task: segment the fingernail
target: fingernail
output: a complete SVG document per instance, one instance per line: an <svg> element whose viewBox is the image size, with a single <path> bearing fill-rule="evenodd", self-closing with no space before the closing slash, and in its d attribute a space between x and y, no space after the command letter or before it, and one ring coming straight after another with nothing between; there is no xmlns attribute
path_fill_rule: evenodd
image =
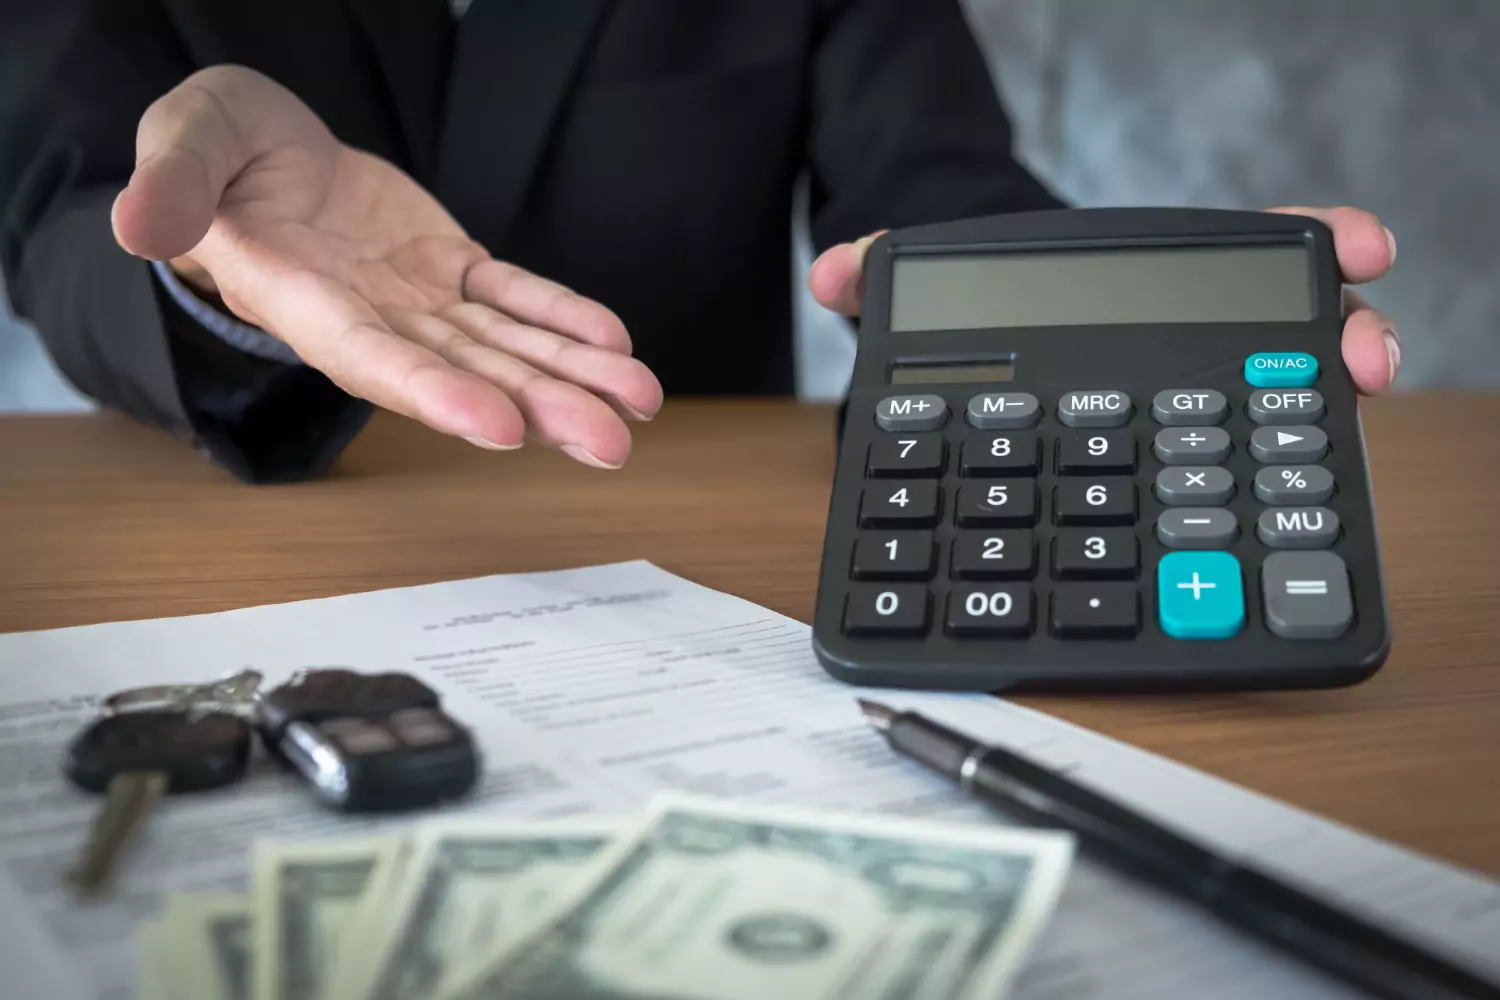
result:
<svg viewBox="0 0 1500 1000"><path fill-rule="evenodd" d="M858 256L862 259L867 252L871 244L886 232L886 230L879 230L856 240L853 246Z"/></svg>
<svg viewBox="0 0 1500 1000"><path fill-rule="evenodd" d="M466 437L465 440L474 445L488 450L503 451L515 450L519 448L523 445L519 443L512 445L505 445L490 441L486 439L478 437Z"/></svg>
<svg viewBox="0 0 1500 1000"><path fill-rule="evenodd" d="M1394 265L1397 255L1397 246L1395 238L1391 230L1387 227L1383 227L1387 239L1390 255L1390 263Z"/></svg>
<svg viewBox="0 0 1500 1000"><path fill-rule="evenodd" d="M562 447L563 451L571 457L580 462L597 468L613 470L620 468L617 464L613 465L603 461L579 445L570 444Z"/></svg>
<svg viewBox="0 0 1500 1000"><path fill-rule="evenodd" d="M614 401L617 407L628 417L633 420L643 422L650 422L652 418L636 409L632 406L621 399L614 397Z"/></svg>
<svg viewBox="0 0 1500 1000"><path fill-rule="evenodd" d="M1402 350L1399 337L1394 329L1387 327L1382 331L1388 358L1389 374L1388 383L1394 383L1400 366Z"/></svg>

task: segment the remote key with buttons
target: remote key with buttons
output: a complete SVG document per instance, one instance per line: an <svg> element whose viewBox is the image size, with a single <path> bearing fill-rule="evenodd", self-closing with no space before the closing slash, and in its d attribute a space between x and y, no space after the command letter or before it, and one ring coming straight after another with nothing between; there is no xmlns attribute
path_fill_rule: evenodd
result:
<svg viewBox="0 0 1500 1000"><path fill-rule="evenodd" d="M860 339L842 424L814 618L814 652L829 674L854 684L954 690L1244 690L1348 685L1372 676L1388 656L1390 636L1375 517L1354 385L1342 361L1341 279L1329 230L1315 219L1280 214L1172 208L1064 210L974 219L885 233L867 252Z"/></svg>

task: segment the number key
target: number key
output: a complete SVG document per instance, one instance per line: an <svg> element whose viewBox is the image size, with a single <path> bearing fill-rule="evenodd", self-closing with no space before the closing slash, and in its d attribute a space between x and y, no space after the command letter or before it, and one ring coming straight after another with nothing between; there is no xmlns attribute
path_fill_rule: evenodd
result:
<svg viewBox="0 0 1500 1000"><path fill-rule="evenodd" d="M851 575L857 579L925 579L933 574L935 549L933 532L927 531L889 531L861 534L856 540Z"/></svg>
<svg viewBox="0 0 1500 1000"><path fill-rule="evenodd" d="M861 524L865 526L899 525L904 526L930 525L936 521L939 508L939 489L936 482L913 480L869 484L863 492L860 514Z"/></svg>
<svg viewBox="0 0 1500 1000"><path fill-rule="evenodd" d="M1012 525L1029 525L1035 523L1037 508L1037 488L1034 480L1019 479L993 483L972 483L960 487L957 503L957 519L959 524L966 526Z"/></svg>
<svg viewBox="0 0 1500 1000"><path fill-rule="evenodd" d="M972 434L964 440L961 453L961 472L963 476L1033 475L1038 471L1040 451L1039 440L1035 432L1009 432L1011 433Z"/></svg>
<svg viewBox="0 0 1500 1000"><path fill-rule="evenodd" d="M868 450L867 471L871 477L931 476L939 475L944 467L945 446L942 436L936 433L881 435L872 442Z"/></svg>
<svg viewBox="0 0 1500 1000"><path fill-rule="evenodd" d="M1033 618L1033 604L1031 590L1024 585L957 587L950 592L947 608L946 629L956 635L1026 635L1031 631Z"/></svg>
<svg viewBox="0 0 1500 1000"><path fill-rule="evenodd" d="M1062 524L1130 524L1136 519L1136 498L1134 481L1127 477L1106 477L1095 479L1064 480L1056 489L1055 502L1055 519Z"/></svg>
<svg viewBox="0 0 1500 1000"><path fill-rule="evenodd" d="M1053 574L1060 578L1136 578L1138 566L1138 543L1132 528L1063 528L1058 530L1053 542Z"/></svg>
<svg viewBox="0 0 1500 1000"><path fill-rule="evenodd" d="M972 579L1028 578L1035 572L1035 544L1032 530L1020 529L991 531L958 531L954 537L950 562L952 575L959 578Z"/></svg>
<svg viewBox="0 0 1500 1000"><path fill-rule="evenodd" d="M845 632L852 635L920 635L926 630L928 617L928 594L925 585L897 584L891 585L865 584L852 587L846 600L844 623Z"/></svg>
<svg viewBox="0 0 1500 1000"><path fill-rule="evenodd" d="M1096 431L1094 432L1071 432L1060 435L1058 441L1057 468L1061 474L1133 473L1136 468L1136 443L1133 435L1127 431Z"/></svg>

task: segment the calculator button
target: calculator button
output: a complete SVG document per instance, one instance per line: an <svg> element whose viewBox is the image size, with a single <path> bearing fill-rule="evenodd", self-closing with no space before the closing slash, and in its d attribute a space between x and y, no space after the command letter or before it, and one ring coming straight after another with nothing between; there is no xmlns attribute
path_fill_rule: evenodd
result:
<svg viewBox="0 0 1500 1000"><path fill-rule="evenodd" d="M989 636L1026 635L1031 632L1033 619L1033 600L1030 588L1025 585L974 586L956 587L950 593L947 604L946 628L949 633L962 636L977 635Z"/></svg>
<svg viewBox="0 0 1500 1000"><path fill-rule="evenodd" d="M970 434L962 444L960 459L961 474L965 476L1034 475L1039 469L1040 443L1035 432L1022 431L1002 434Z"/></svg>
<svg viewBox="0 0 1500 1000"><path fill-rule="evenodd" d="M1297 425L1293 426L1261 427L1256 429L1251 436L1249 449L1253 457L1261 462L1290 464L1316 462L1326 454L1328 442L1326 433L1318 427Z"/></svg>
<svg viewBox="0 0 1500 1000"><path fill-rule="evenodd" d="M1254 482L1254 495L1263 503L1280 506L1318 505L1324 502L1333 494L1334 482L1332 474L1321 466L1304 465L1300 466L1275 466L1263 468L1257 473Z"/></svg>
<svg viewBox="0 0 1500 1000"><path fill-rule="evenodd" d="M944 467L945 443L941 435L934 433L882 435L872 442L868 450L867 473L875 477L906 476L933 476L941 474Z"/></svg>
<svg viewBox="0 0 1500 1000"><path fill-rule="evenodd" d="M1134 579L1138 572L1138 543L1133 530L1129 528L1060 528L1053 541L1052 566L1054 575L1061 578L1099 578L1110 577Z"/></svg>
<svg viewBox="0 0 1500 1000"><path fill-rule="evenodd" d="M1158 608L1161 627L1168 636L1183 639L1222 639L1235 635L1243 626L1245 615L1243 589L1239 562L1233 555L1224 552L1204 551L1200 552L1172 552L1162 558L1158 567Z"/></svg>
<svg viewBox="0 0 1500 1000"><path fill-rule="evenodd" d="M1057 486L1055 494L1055 517L1059 524L1127 524L1135 521L1137 509L1134 481L1127 477L1102 477L1094 479L1065 480Z"/></svg>
<svg viewBox="0 0 1500 1000"><path fill-rule="evenodd" d="M933 394L902 394L887 397L881 400L876 409L876 423L886 431L931 431L942 427L947 417L947 405L943 397Z"/></svg>
<svg viewBox="0 0 1500 1000"><path fill-rule="evenodd" d="M1342 558L1330 552L1277 552L1268 556L1262 565L1261 580L1267 627L1276 635L1290 639L1333 639L1346 631L1353 618L1353 608L1347 571Z"/></svg>
<svg viewBox="0 0 1500 1000"><path fill-rule="evenodd" d="M1234 514L1224 508L1176 508L1165 511L1158 517L1156 528L1157 537L1165 547L1176 549L1223 549L1238 537L1238 523Z"/></svg>
<svg viewBox="0 0 1500 1000"><path fill-rule="evenodd" d="M1027 529L985 531L958 531L953 539L950 565L954 577L968 579L1029 578L1034 575L1036 566L1034 533Z"/></svg>
<svg viewBox="0 0 1500 1000"><path fill-rule="evenodd" d="M1323 397L1318 391L1311 389L1280 390L1276 389L1260 389L1251 394L1247 407L1247 413L1251 420L1260 425L1282 425L1312 423L1317 421L1325 412Z"/></svg>
<svg viewBox="0 0 1500 1000"><path fill-rule="evenodd" d="M1274 509L1262 512L1257 523L1257 537L1268 547L1280 549L1320 549L1332 545L1339 535L1340 523L1337 514L1328 508L1315 506Z"/></svg>
<svg viewBox="0 0 1500 1000"><path fill-rule="evenodd" d="M1051 628L1054 634L1068 638L1126 638L1134 636L1139 631L1139 601L1134 584L1114 582L1076 582L1055 584L1051 599Z"/></svg>
<svg viewBox="0 0 1500 1000"><path fill-rule="evenodd" d="M972 426L982 429L1005 429L1028 428L1037 425L1040 415L1040 403L1034 395L1027 393L989 393L972 396L967 406L967 419Z"/></svg>
<svg viewBox="0 0 1500 1000"><path fill-rule="evenodd" d="M1128 431L1067 432L1059 436L1057 450L1057 469L1063 474L1133 473L1136 468L1136 449L1134 436Z"/></svg>
<svg viewBox="0 0 1500 1000"><path fill-rule="evenodd" d="M928 531L887 531L860 534L856 541L851 571L851 575L858 579L927 579L933 574L935 561L934 533Z"/></svg>
<svg viewBox="0 0 1500 1000"><path fill-rule="evenodd" d="M1098 391L1074 391L1063 394L1058 404L1057 415L1063 424L1073 427L1109 427L1125 425L1132 413L1132 404L1128 395L1117 390Z"/></svg>
<svg viewBox="0 0 1500 1000"><path fill-rule="evenodd" d="M1172 466L1159 471L1155 479L1154 493L1162 503L1172 506L1220 506L1226 504L1235 493L1234 477L1227 469L1216 466Z"/></svg>
<svg viewBox="0 0 1500 1000"><path fill-rule="evenodd" d="M1317 380L1318 362L1312 355L1302 352L1263 352L1251 355L1246 360L1244 368L1244 378L1250 385L1262 388L1303 387L1310 386Z"/></svg>
<svg viewBox="0 0 1500 1000"><path fill-rule="evenodd" d="M1174 465L1220 464L1227 458L1230 450L1230 438L1225 430L1215 427L1196 427L1183 429L1167 428L1157 433L1153 446L1153 454L1165 464Z"/></svg>
<svg viewBox="0 0 1500 1000"><path fill-rule="evenodd" d="M1153 400L1152 416L1159 423L1171 426L1195 426L1214 425L1223 420L1228 411L1228 403L1223 393L1210 389L1168 389L1157 393Z"/></svg>
<svg viewBox="0 0 1500 1000"><path fill-rule="evenodd" d="M958 494L956 518L958 523L965 526L980 525L1028 525L1035 522L1037 510L1037 489L1034 479L1017 479L1003 482L967 484L961 487Z"/></svg>
<svg viewBox="0 0 1500 1000"><path fill-rule="evenodd" d="M883 483L873 483L865 488L861 502L860 521L863 526L897 525L910 527L933 524L937 519L939 508L939 488L936 482L919 480L893 481Z"/></svg>
<svg viewBox="0 0 1500 1000"><path fill-rule="evenodd" d="M865 584L852 587L846 599L844 630L847 634L919 635L925 632L928 624L928 590L923 584Z"/></svg>

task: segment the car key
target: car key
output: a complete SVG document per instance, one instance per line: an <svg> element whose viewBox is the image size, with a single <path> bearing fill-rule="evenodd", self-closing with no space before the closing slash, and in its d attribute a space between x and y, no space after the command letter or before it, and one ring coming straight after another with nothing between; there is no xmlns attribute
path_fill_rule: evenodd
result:
<svg viewBox="0 0 1500 1000"><path fill-rule="evenodd" d="M285 683L264 694L256 707L256 721L266 748L275 757L280 757L279 749L286 727L296 721L314 723L327 718L382 715L405 709L438 708L440 700L436 692L413 676L401 673L367 674L344 668L319 668L301 672Z"/></svg>
<svg viewBox="0 0 1500 1000"><path fill-rule="evenodd" d="M480 770L479 754L470 732L437 707L416 707L380 715L363 715L292 721L285 729L280 749L283 757L311 786L318 798L327 805L346 812L386 812L426 807L467 794L477 780Z"/></svg>
<svg viewBox="0 0 1500 1000"><path fill-rule="evenodd" d="M190 710L234 712L247 709L254 704L256 695L263 676L253 669L245 669L208 683L187 683L154 685L128 689L109 696L103 703L103 711L110 713L154 708L184 711Z"/></svg>
<svg viewBox="0 0 1500 1000"><path fill-rule="evenodd" d="M107 888L122 856L162 795L214 789L240 780L247 771L253 731L248 721L240 716L217 712L199 713L165 710L141 710L102 715L85 728L70 744L65 763L66 777L82 790L106 796L94 820L77 863L66 878L78 895L92 896Z"/></svg>

